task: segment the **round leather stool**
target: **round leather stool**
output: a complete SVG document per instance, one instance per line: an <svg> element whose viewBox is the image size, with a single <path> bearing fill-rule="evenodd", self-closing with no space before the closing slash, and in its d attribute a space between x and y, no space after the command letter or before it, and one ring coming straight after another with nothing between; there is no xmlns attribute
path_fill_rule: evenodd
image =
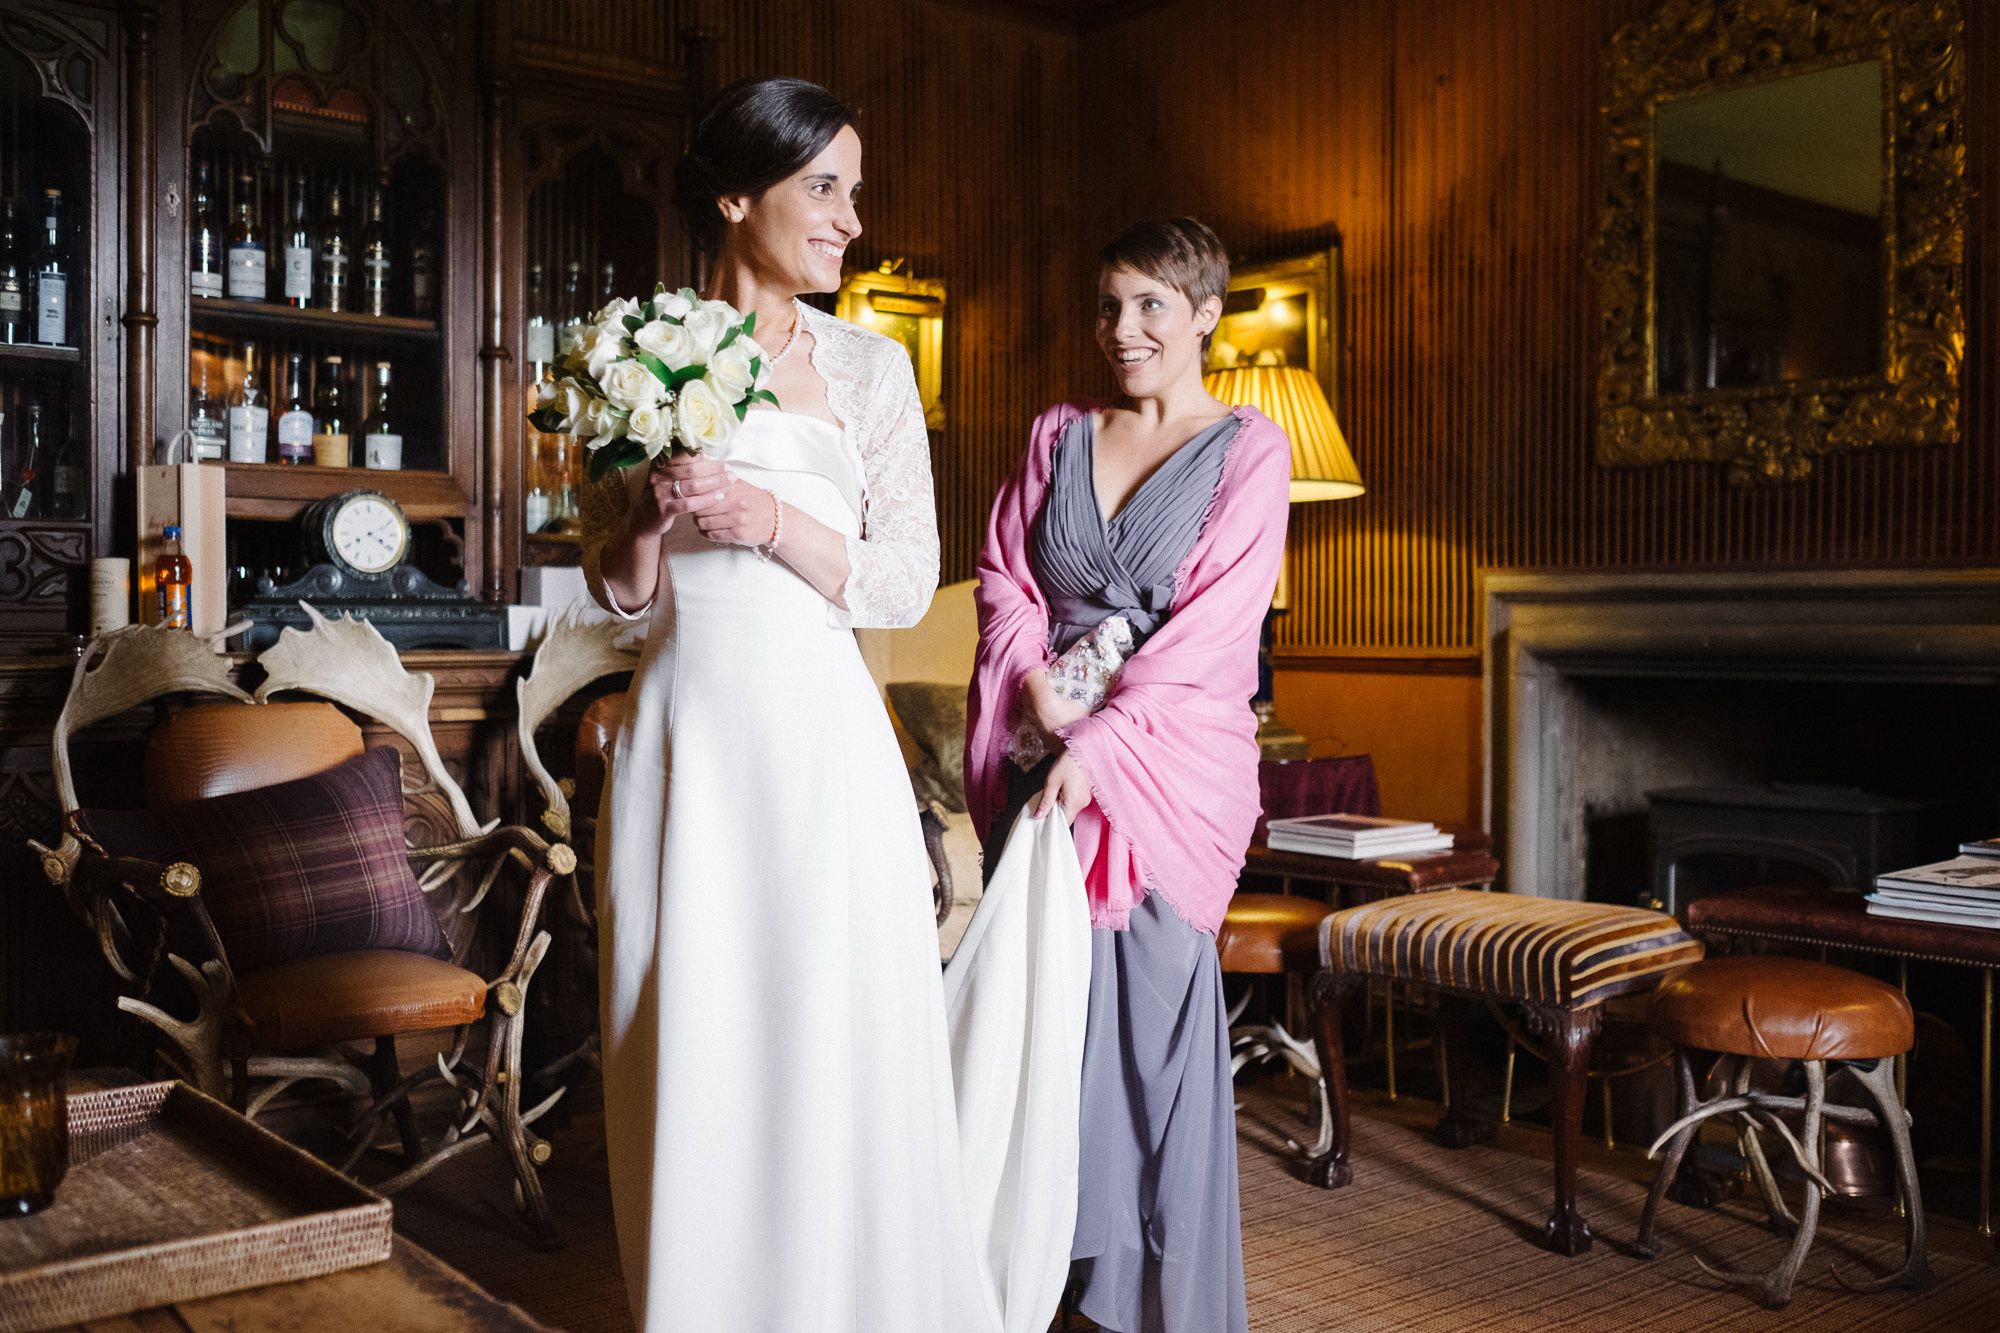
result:
<svg viewBox="0 0 2000 1333"><path fill-rule="evenodd" d="M1661 1037L1675 1047L1681 1117L1652 1145L1654 1155L1667 1144L1666 1156L1643 1212L1636 1251L1649 1259L1659 1252L1653 1230L1658 1204L1704 1121L1719 1114L1736 1116L1739 1147L1753 1173L1774 1226L1793 1228L1793 1241L1780 1264L1766 1275L1718 1269L1698 1260L1710 1275L1756 1286L1763 1304L1776 1309L1787 1302L1813 1236L1823 1195L1830 1191L1820 1161L1822 1121L1887 1128L1906 1209L1906 1252L1901 1268L1883 1277L1849 1285L1858 1290L1929 1286L1924 1217L1908 1131L1909 1117L1896 1094L1893 1060L1912 1048L1915 1024L1908 999L1894 987L1844 968L1807 960L1763 956L1712 958L1689 967L1666 980L1655 994L1650 1017ZM1795 1218L1782 1198L1759 1138L1760 1122L1778 1133L1807 1176L1803 1208ZM1798 1062L1804 1069L1808 1094L1802 1099L1752 1089L1752 1065L1759 1060ZM1827 1104L1824 1091L1831 1068L1851 1071L1874 1103L1873 1109ZM1713 1099L1701 1100L1692 1071L1693 1051L1715 1052L1722 1057L1713 1075L1721 1090ZM1780 1112L1803 1112L1802 1132L1795 1138Z"/></svg>
<svg viewBox="0 0 2000 1333"><path fill-rule="evenodd" d="M1226 974L1286 977L1288 993L1292 977L1309 977L1320 969L1318 929L1332 909L1327 903L1310 897L1239 892L1233 896L1215 940L1222 972ZM1252 1060L1283 1059L1302 1076L1314 1080L1318 1088L1319 1140L1314 1153L1323 1153L1331 1141L1332 1128L1325 1084L1313 1043L1293 1036L1277 1014L1267 1023L1238 1024L1252 997L1248 989L1229 1014L1233 1075Z"/></svg>

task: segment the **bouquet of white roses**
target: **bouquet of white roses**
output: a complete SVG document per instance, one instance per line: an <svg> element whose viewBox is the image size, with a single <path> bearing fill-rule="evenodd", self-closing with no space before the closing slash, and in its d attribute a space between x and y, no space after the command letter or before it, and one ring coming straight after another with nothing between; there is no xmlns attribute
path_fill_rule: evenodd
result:
<svg viewBox="0 0 2000 1333"><path fill-rule="evenodd" d="M742 315L727 302L699 299L690 288L669 293L662 283L649 300L615 299L582 325L573 344L555 362L553 378L541 384L538 404L528 419L539 431L586 436L589 478L595 482L611 469L652 461L667 450L720 456L753 403L779 402L764 386L770 374L770 358L753 338L756 314Z"/></svg>

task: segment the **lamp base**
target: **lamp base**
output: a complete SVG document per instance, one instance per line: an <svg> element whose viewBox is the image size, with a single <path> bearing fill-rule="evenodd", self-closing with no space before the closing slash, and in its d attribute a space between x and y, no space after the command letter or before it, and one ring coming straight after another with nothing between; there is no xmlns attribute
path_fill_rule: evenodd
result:
<svg viewBox="0 0 2000 1333"><path fill-rule="evenodd" d="M1310 744L1308 740L1276 717L1274 704L1268 700L1258 700L1251 703L1258 722L1257 739L1261 760L1301 760L1310 758Z"/></svg>

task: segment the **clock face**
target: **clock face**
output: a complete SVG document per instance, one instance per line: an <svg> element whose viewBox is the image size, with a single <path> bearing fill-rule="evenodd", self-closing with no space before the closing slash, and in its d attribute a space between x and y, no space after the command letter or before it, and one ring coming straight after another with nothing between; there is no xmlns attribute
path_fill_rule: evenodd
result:
<svg viewBox="0 0 2000 1333"><path fill-rule="evenodd" d="M400 563L407 550L409 535L408 524L400 509L384 496L364 492L345 497L328 522L326 537L329 554L358 573L371 575L386 572Z"/></svg>

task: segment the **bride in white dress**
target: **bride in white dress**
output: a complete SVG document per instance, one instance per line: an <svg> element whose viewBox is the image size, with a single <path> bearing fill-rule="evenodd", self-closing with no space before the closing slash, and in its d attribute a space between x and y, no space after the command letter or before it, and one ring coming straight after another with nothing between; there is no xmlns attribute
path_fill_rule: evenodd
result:
<svg viewBox="0 0 2000 1333"><path fill-rule="evenodd" d="M991 1273L993 1218L968 1205L926 857L905 764L851 628L915 624L932 599L939 563L927 433L909 359L895 342L802 305L798 292L838 290L843 248L859 234L860 143L845 107L810 83L767 79L727 89L699 122L675 182L690 228L716 262L706 295L754 312L782 410L752 409L719 462L702 459L611 475L586 492L583 561L594 595L609 611L650 623L605 796L598 849L606 1134L620 1254L636 1320L647 1333L998 1333L1011 1279Z"/></svg>

